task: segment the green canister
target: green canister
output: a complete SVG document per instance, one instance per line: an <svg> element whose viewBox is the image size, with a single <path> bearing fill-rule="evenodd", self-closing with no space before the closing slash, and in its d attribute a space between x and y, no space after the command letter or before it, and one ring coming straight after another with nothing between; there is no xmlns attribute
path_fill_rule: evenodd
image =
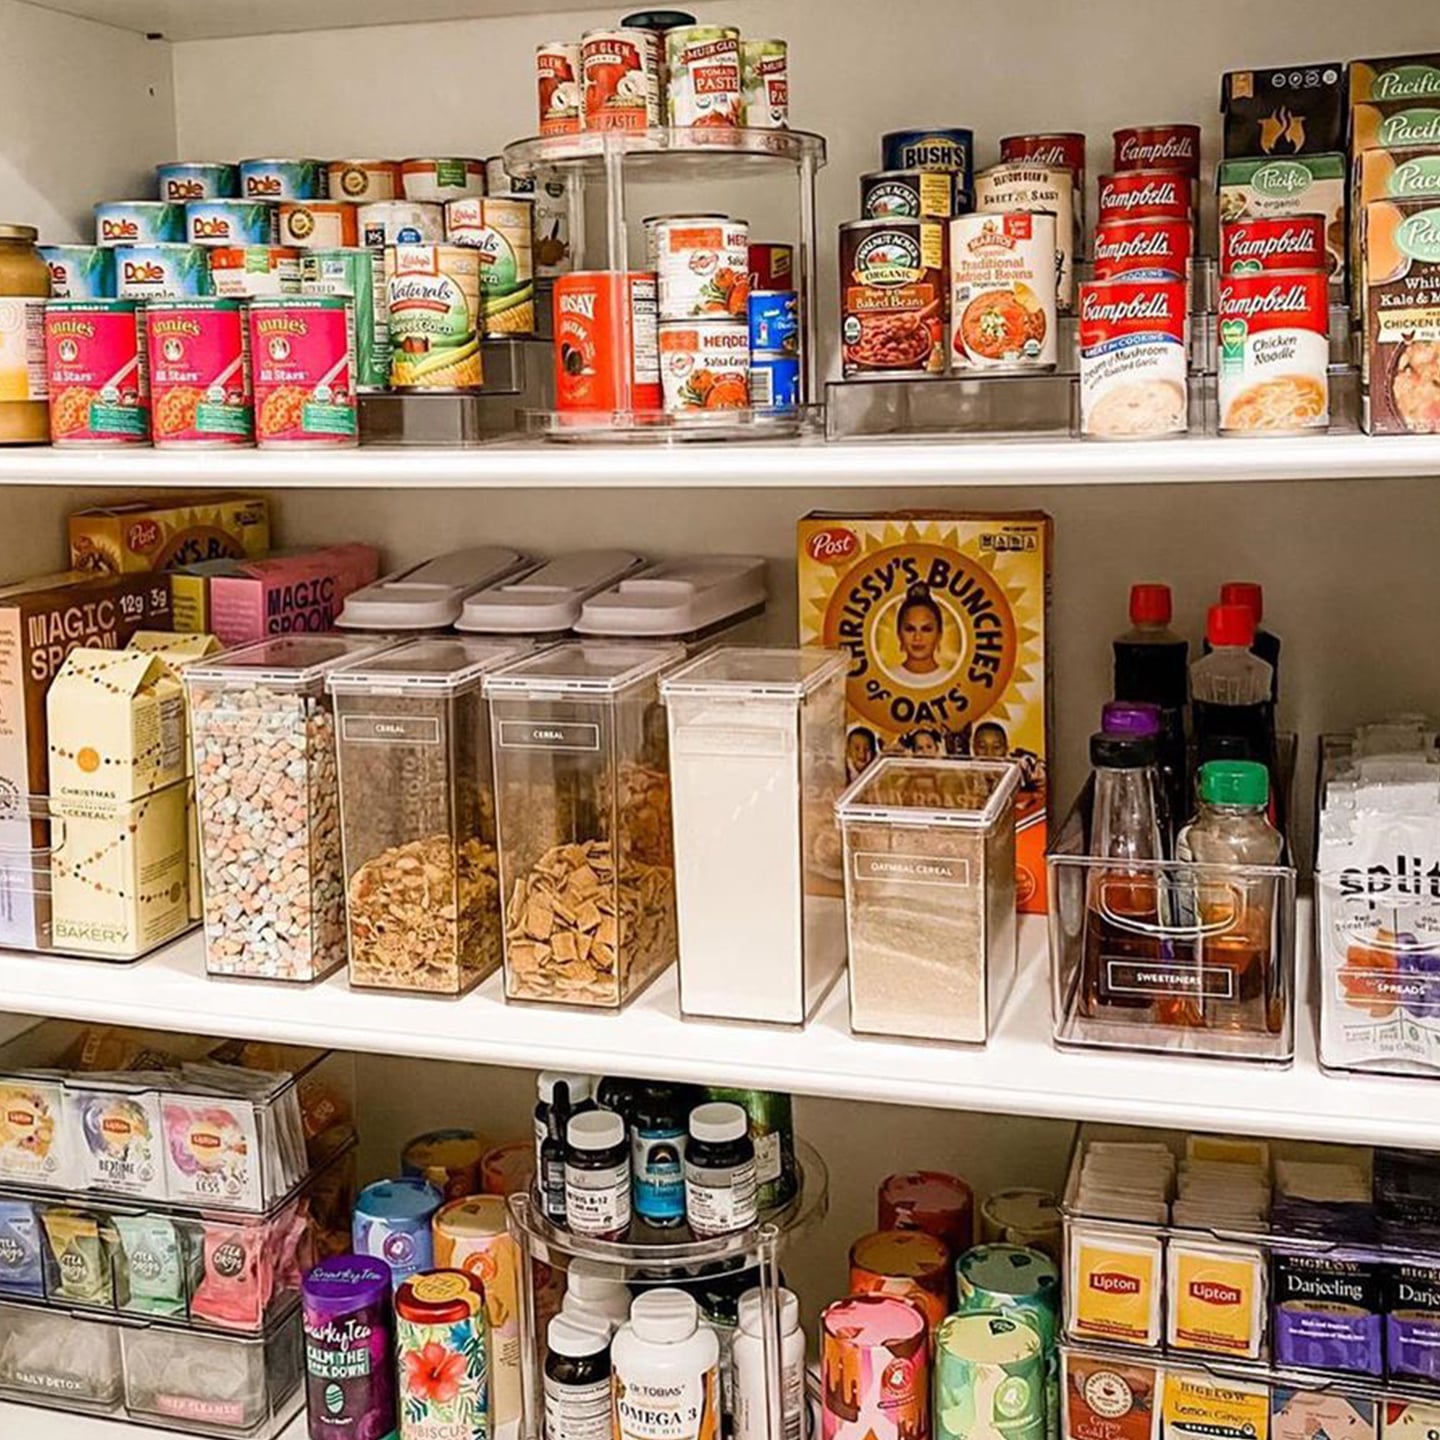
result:
<svg viewBox="0 0 1440 1440"><path fill-rule="evenodd" d="M729 1087L704 1087L706 1100L736 1103L745 1110L749 1119L749 1135L755 1148L758 1207L762 1212L785 1205L795 1196L798 1186L798 1173L795 1155L792 1096L788 1093Z"/></svg>
<svg viewBox="0 0 1440 1440"><path fill-rule="evenodd" d="M354 303L357 349L357 390L364 392L390 388L391 352L388 305L382 252L363 247L346 247L308 251L301 256L301 293L311 295L336 295L350 297Z"/></svg>
<svg viewBox="0 0 1440 1440"><path fill-rule="evenodd" d="M952 1314L936 1330L933 1394L933 1440L1043 1440L1045 1433L1045 1366L1039 1334L1026 1323L994 1310Z"/></svg>

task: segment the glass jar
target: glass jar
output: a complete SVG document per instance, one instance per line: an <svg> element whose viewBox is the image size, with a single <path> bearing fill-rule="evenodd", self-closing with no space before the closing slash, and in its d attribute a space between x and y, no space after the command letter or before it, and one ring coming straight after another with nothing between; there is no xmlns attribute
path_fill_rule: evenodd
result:
<svg viewBox="0 0 1440 1440"><path fill-rule="evenodd" d="M39 232L31 226L0 224L0 444L48 443L50 438L48 392L44 339L45 303L51 292L50 270L35 246Z"/></svg>

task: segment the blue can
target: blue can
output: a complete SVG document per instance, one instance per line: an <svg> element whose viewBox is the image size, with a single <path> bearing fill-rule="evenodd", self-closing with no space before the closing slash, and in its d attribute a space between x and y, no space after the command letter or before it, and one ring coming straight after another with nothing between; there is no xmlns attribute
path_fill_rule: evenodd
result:
<svg viewBox="0 0 1440 1440"><path fill-rule="evenodd" d="M384 1262L390 1267L393 1289L418 1271L434 1268L432 1219L444 1200L439 1189L419 1177L376 1181L361 1190L353 1213L353 1251Z"/></svg>
<svg viewBox="0 0 1440 1440"><path fill-rule="evenodd" d="M231 163L189 162L173 162L156 166L158 196L163 201L182 203L194 200L233 198L239 196L239 178L238 167Z"/></svg>
<svg viewBox="0 0 1440 1440"><path fill-rule="evenodd" d="M918 129L889 132L882 137L882 171L941 171L954 174L956 192L968 195L973 192L973 162L974 146L973 131L960 127L941 127L933 129Z"/></svg>
<svg viewBox="0 0 1440 1440"><path fill-rule="evenodd" d="M800 363L797 354L752 353L749 380L749 398L752 409L793 410L800 402Z"/></svg>
<svg viewBox="0 0 1440 1440"><path fill-rule="evenodd" d="M239 162L240 197L247 200L302 201L328 198L328 166L316 159L250 159Z"/></svg>
<svg viewBox="0 0 1440 1440"><path fill-rule="evenodd" d="M188 243L206 246L270 246L275 244L278 236L278 207L271 202L228 199L190 201L185 206Z"/></svg>
<svg viewBox="0 0 1440 1440"><path fill-rule="evenodd" d="M100 202L94 206L97 243L101 245L140 245L183 242L185 238L185 210L182 205L159 201L126 201Z"/></svg>
<svg viewBox="0 0 1440 1440"><path fill-rule="evenodd" d="M752 352L766 352L795 355L799 353L799 322L797 293L791 290L750 291L748 302L750 345Z"/></svg>
<svg viewBox="0 0 1440 1440"><path fill-rule="evenodd" d="M107 299L116 297L116 249L112 247L73 245L54 245L37 247L50 270L51 278L51 297L59 299Z"/></svg>

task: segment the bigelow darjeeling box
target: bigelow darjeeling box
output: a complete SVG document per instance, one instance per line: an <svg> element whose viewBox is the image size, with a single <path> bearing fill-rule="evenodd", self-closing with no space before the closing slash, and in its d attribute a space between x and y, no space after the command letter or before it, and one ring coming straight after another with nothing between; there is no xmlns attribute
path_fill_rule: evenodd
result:
<svg viewBox="0 0 1440 1440"><path fill-rule="evenodd" d="M848 653L846 775L851 780L881 755L1008 757L1022 766L1021 787L1015 798L1017 905L1025 913L1045 912L1049 733L1048 604L1053 537L1051 519L1039 511L992 515L909 510L870 516L817 511L798 522L799 640Z"/></svg>
<svg viewBox="0 0 1440 1440"><path fill-rule="evenodd" d="M206 561L231 558L257 558L269 552L270 537L267 501L259 497L226 494L172 499L141 500L118 505L92 507L72 514L68 521L71 564L77 569L109 573L129 573L175 569Z"/></svg>
<svg viewBox="0 0 1440 1440"><path fill-rule="evenodd" d="M258 561L243 562L210 577L208 628L227 648L281 634L331 631L345 599L356 590L375 581L379 572L379 553L374 547L358 543L334 545Z"/></svg>

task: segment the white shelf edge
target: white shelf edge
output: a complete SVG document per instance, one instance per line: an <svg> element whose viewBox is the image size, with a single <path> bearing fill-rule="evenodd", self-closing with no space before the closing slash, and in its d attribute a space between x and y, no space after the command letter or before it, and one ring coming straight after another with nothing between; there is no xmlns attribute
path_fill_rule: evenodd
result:
<svg viewBox="0 0 1440 1440"><path fill-rule="evenodd" d="M304 987L206 979L200 936L191 935L131 967L0 952L0 1008L31 1014L317 1044L362 1052L525 1067L620 1073L785 1090L803 1094L1078 1121L1086 1120L1440 1149L1434 1086L1424 1081L1379 1077L1328 1077L1317 1069L1312 1019L1300 1016L1297 1061L1288 1069L1119 1052L1060 1052L1052 1047L1044 921L1023 920L1021 975L992 1042L986 1049L861 1038L850 1035L843 978L804 1030L679 1020L673 970L619 1014L503 1004L498 975L461 1001L350 991L342 973L318 986ZM1309 903L1299 917L1302 948L1308 950Z"/></svg>
<svg viewBox="0 0 1440 1440"><path fill-rule="evenodd" d="M99 1417L0 1400L0 1434L8 1440L162 1440L166 1435L175 1440L202 1440L192 1432L158 1429L121 1418ZM305 1440L307 1430L303 1412L281 1434L278 1440Z"/></svg>

